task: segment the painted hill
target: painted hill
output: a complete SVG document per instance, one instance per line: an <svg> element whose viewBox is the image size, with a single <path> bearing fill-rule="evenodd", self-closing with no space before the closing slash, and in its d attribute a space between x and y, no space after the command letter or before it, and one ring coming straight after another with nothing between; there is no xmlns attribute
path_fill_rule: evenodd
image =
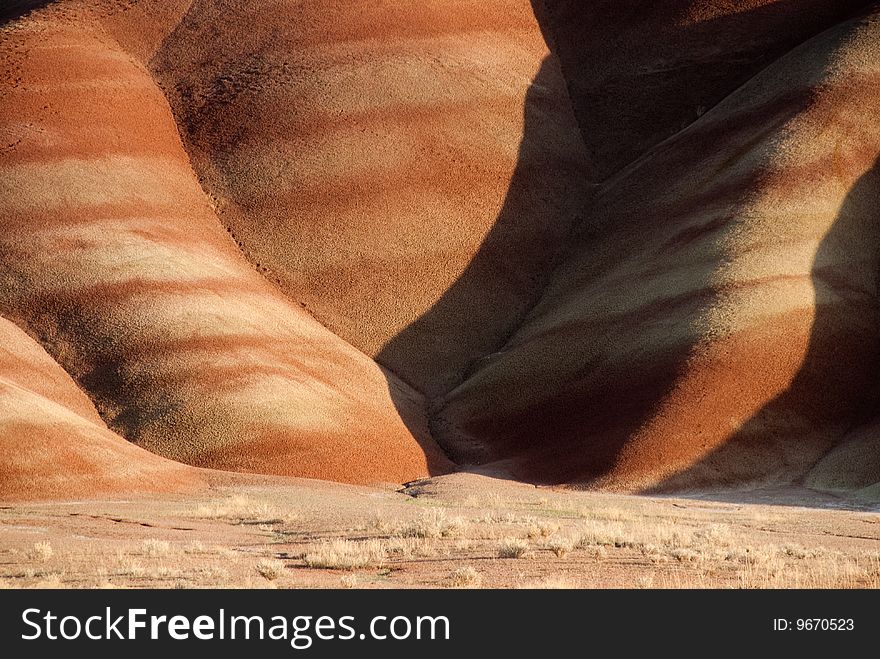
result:
<svg viewBox="0 0 880 659"><path fill-rule="evenodd" d="M654 147L602 184L540 301L508 342L465 382L438 401L438 440L461 462L502 464L520 478L563 482L583 479L620 487L673 487L799 478L865 414L877 351L878 181L874 163L880 148L876 109L867 101L877 90L880 38L874 14L844 22L806 41L751 78L684 129Z"/></svg>
<svg viewBox="0 0 880 659"><path fill-rule="evenodd" d="M0 306L33 335L90 396L109 427L137 445L196 466L356 481L405 481L447 464L425 433L421 396L323 327L247 263L216 216L191 169L166 100L143 65L126 52L92 13L83 8L68 14L63 2L8 28L3 40L4 86L0 117L5 143L0 164L0 216L4 221L0 246Z"/></svg>
<svg viewBox="0 0 880 659"><path fill-rule="evenodd" d="M667 3L494 0L247 2L239 0L13 2L0 17L0 308L23 350L45 349L67 389L38 394L56 402L77 394L100 414L86 417L107 442L125 440L171 459L202 467L360 482L401 481L462 467L537 482L631 489L677 489L725 484L806 482L816 488L871 491L877 480L874 364L879 354L877 181L880 27L870 2L819 0L677 0ZM33 414L11 404L0 419L8 428ZM8 378L30 378L26 362L10 361ZM0 440L14 447L23 437L10 431Z"/></svg>
<svg viewBox="0 0 880 659"><path fill-rule="evenodd" d="M267 19L263 3L196 0L150 61L172 105L203 186L217 202L218 213L251 263L326 326L431 398L458 383L471 363L501 343L535 300L589 193L586 155L556 58L550 56L530 4L526 0L391 2L332 1L283 4Z"/></svg>
<svg viewBox="0 0 880 659"><path fill-rule="evenodd" d="M195 470L152 454L129 443L108 429L87 397L49 355L32 339L6 319L0 318L0 455L0 499L7 501L25 498L85 498L126 493L195 490L205 485L205 479Z"/></svg>

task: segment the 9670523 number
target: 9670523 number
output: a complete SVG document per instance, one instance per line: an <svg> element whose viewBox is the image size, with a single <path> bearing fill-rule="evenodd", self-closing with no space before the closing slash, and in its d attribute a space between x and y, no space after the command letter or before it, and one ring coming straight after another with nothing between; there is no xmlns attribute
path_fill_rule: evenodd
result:
<svg viewBox="0 0 880 659"><path fill-rule="evenodd" d="M809 618L805 619L797 619L795 623L796 630L805 631L810 631L814 630L825 631L850 631L854 629L854 620L841 618L837 619L815 618Z"/></svg>
<svg viewBox="0 0 880 659"><path fill-rule="evenodd" d="M850 618L800 618L792 620L783 618L776 618L773 622L773 627L774 631L854 631L854 619Z"/></svg>

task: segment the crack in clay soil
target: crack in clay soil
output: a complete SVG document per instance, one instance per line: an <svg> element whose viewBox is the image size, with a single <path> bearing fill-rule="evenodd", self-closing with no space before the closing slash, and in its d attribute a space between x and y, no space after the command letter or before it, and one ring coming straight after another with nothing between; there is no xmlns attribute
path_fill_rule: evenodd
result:
<svg viewBox="0 0 880 659"><path fill-rule="evenodd" d="M80 513L69 513L69 516L76 517L87 517L93 519L113 522L117 523L139 525L144 527L184 531L194 531L196 528L188 527L184 527L157 525L142 521L125 519L126 518Z"/></svg>

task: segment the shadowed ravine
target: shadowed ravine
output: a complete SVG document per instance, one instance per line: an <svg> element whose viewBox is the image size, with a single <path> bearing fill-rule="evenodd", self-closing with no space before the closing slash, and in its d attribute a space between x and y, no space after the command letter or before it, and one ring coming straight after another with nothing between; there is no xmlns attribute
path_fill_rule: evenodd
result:
<svg viewBox="0 0 880 659"><path fill-rule="evenodd" d="M757 318L751 329L737 329L711 344L706 334L718 332L711 324L730 295L730 284L723 281L731 260L740 258L730 241L741 229L740 216L755 214L752 192L765 189L769 200L779 193L772 152L763 153L749 123L756 117L772 135L800 113L814 113L813 82L794 82L786 94L749 106L747 86L726 103L717 99L719 80L711 79L706 104L721 106L709 117L667 141L596 190L596 201L587 204L538 284L515 309L506 337L468 366L461 381L428 399L431 435L459 465L496 475L549 483L574 482L668 490L756 483L802 482L809 468L844 437L873 394L877 323L874 282L854 283L877 268L873 173L866 174L854 184L816 253L813 268L803 279L816 294L768 323ZM542 177L524 174L543 148L546 122L534 105L545 87L543 66L526 98L520 159L504 209L477 254L458 280L430 310L387 343L376 359L382 364L400 351L431 353L482 326L499 300L481 273L495 261L495 241L529 220L518 204L524 190L550 208L566 189L560 185L541 194ZM580 265L583 304L581 332L552 324L539 332L558 335L524 357L506 355L522 325L541 324L541 295L554 293L552 276L566 260ZM655 276L657 268L686 272L686 284L643 305L638 288L619 291L633 311L601 317L608 293L601 282L632 258L645 277ZM756 89L807 55L815 72L831 64L856 24L817 37L808 33L803 45L751 85ZM698 35L738 33L747 25L779 20L792 5L783 2L734 15L730 27L722 20L700 25ZM682 198L650 208L650 194L663 195L661 176L690 176L685 167L698 168L702 158L713 175L704 175L702 190L684 189ZM735 282L778 299L766 306L786 309L788 290L774 290L772 277ZM648 356L617 365L601 356L629 341ZM681 216L638 237L639 211L661 217L665 211ZM858 154L836 172L842 186L865 158L864 145L855 144ZM730 76L731 89L769 62L758 57ZM620 190L649 199L619 210L613 200ZM700 145L721 138L730 157L715 158ZM485 365L493 388L469 389L471 376L479 383ZM783 390L757 412L761 399L777 387ZM707 229L679 228L693 217ZM743 160L753 169L744 174L732 174ZM815 306L815 319L808 325L803 311ZM479 311L462 315L463 299ZM658 244L679 255L657 256ZM612 225L605 213L635 229ZM509 399L522 399L521 406L504 408ZM634 183L643 171L650 184ZM588 135L593 127L581 121L581 131ZM577 277L574 264L562 276ZM809 347L799 355L799 340ZM791 50L791 41L775 47ZM809 225L795 231L813 233Z"/></svg>
<svg viewBox="0 0 880 659"><path fill-rule="evenodd" d="M565 150L580 139L570 125L560 125L556 116L568 101L556 61L544 60L524 99L522 138L515 167L501 211L473 258L454 283L431 308L385 344L375 358L381 364L393 364L405 360L409 369L420 373L424 393L429 400L438 399L457 386L484 360L502 347L538 300L580 218L592 187L587 182L588 173L582 163L564 160ZM434 427L431 434L454 461L468 460L466 447L444 444L442 429ZM444 361L458 366L443 376L434 375L429 366Z"/></svg>

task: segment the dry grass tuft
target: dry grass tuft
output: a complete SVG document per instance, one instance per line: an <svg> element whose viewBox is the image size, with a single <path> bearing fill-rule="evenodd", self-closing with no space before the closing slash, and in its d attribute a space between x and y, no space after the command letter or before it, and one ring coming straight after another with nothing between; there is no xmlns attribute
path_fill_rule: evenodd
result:
<svg viewBox="0 0 880 659"><path fill-rule="evenodd" d="M478 588L482 582L482 577L475 569L469 566L464 566L451 571L449 577L452 587L459 588Z"/></svg>
<svg viewBox="0 0 880 659"><path fill-rule="evenodd" d="M137 560L129 558L123 558L118 561L117 568L114 572L115 576L136 577L145 577L146 571L142 563Z"/></svg>
<svg viewBox="0 0 880 659"><path fill-rule="evenodd" d="M523 518L510 511L496 510L489 510L485 512L475 520L480 523L495 524L515 524L523 521ZM527 521L531 521L534 518L527 518Z"/></svg>
<svg viewBox="0 0 880 659"><path fill-rule="evenodd" d="M424 511L412 522L396 530L393 534L401 537L428 538L432 539L459 536L467 529L467 523L460 517L449 517L446 510L438 508Z"/></svg>
<svg viewBox="0 0 880 659"><path fill-rule="evenodd" d="M577 548L582 549L594 546L609 547L617 547L621 546L628 541L628 535L625 533L623 525L619 523L613 523L598 521L591 523L583 528L580 537L576 543Z"/></svg>
<svg viewBox="0 0 880 659"><path fill-rule="evenodd" d="M383 542L376 540L353 541L341 539L323 542L304 554L303 559L306 565L312 568L335 569L349 570L381 566L387 558L387 549Z"/></svg>
<svg viewBox="0 0 880 659"><path fill-rule="evenodd" d="M54 556L54 550L49 542L38 542L26 551L26 556L29 560L42 563L49 561Z"/></svg>
<svg viewBox="0 0 880 659"><path fill-rule="evenodd" d="M397 537L390 539L384 543L384 548L388 556L405 559L434 556L437 552L434 546L427 540L423 538L413 537Z"/></svg>
<svg viewBox="0 0 880 659"><path fill-rule="evenodd" d="M547 538L551 536L559 530L559 525L544 521L530 523L527 529L527 535L529 539Z"/></svg>
<svg viewBox="0 0 880 659"><path fill-rule="evenodd" d="M591 546L583 549L583 553L586 558L598 561L604 560L608 555L608 550L603 546Z"/></svg>
<svg viewBox="0 0 880 659"><path fill-rule="evenodd" d="M371 529L383 535L392 535L398 531L403 524L397 520L393 520L377 511L366 525L365 525L367 529Z"/></svg>
<svg viewBox="0 0 880 659"><path fill-rule="evenodd" d="M262 558L255 566L256 571L264 578L269 581L273 581L279 578L283 573L284 567L284 563L277 559Z"/></svg>
<svg viewBox="0 0 880 659"><path fill-rule="evenodd" d="M553 552L556 557L563 558L573 551L576 543L574 539L567 537L558 537L550 540L545 544L546 548Z"/></svg>
<svg viewBox="0 0 880 659"><path fill-rule="evenodd" d="M498 557L504 559L518 559L524 557L529 548L528 542L522 539L516 538L508 538L503 540L498 551Z"/></svg>
<svg viewBox="0 0 880 659"><path fill-rule="evenodd" d="M165 541L152 538L144 540L141 544L140 553L143 555L150 557L157 557L169 555L170 550L170 542Z"/></svg>

